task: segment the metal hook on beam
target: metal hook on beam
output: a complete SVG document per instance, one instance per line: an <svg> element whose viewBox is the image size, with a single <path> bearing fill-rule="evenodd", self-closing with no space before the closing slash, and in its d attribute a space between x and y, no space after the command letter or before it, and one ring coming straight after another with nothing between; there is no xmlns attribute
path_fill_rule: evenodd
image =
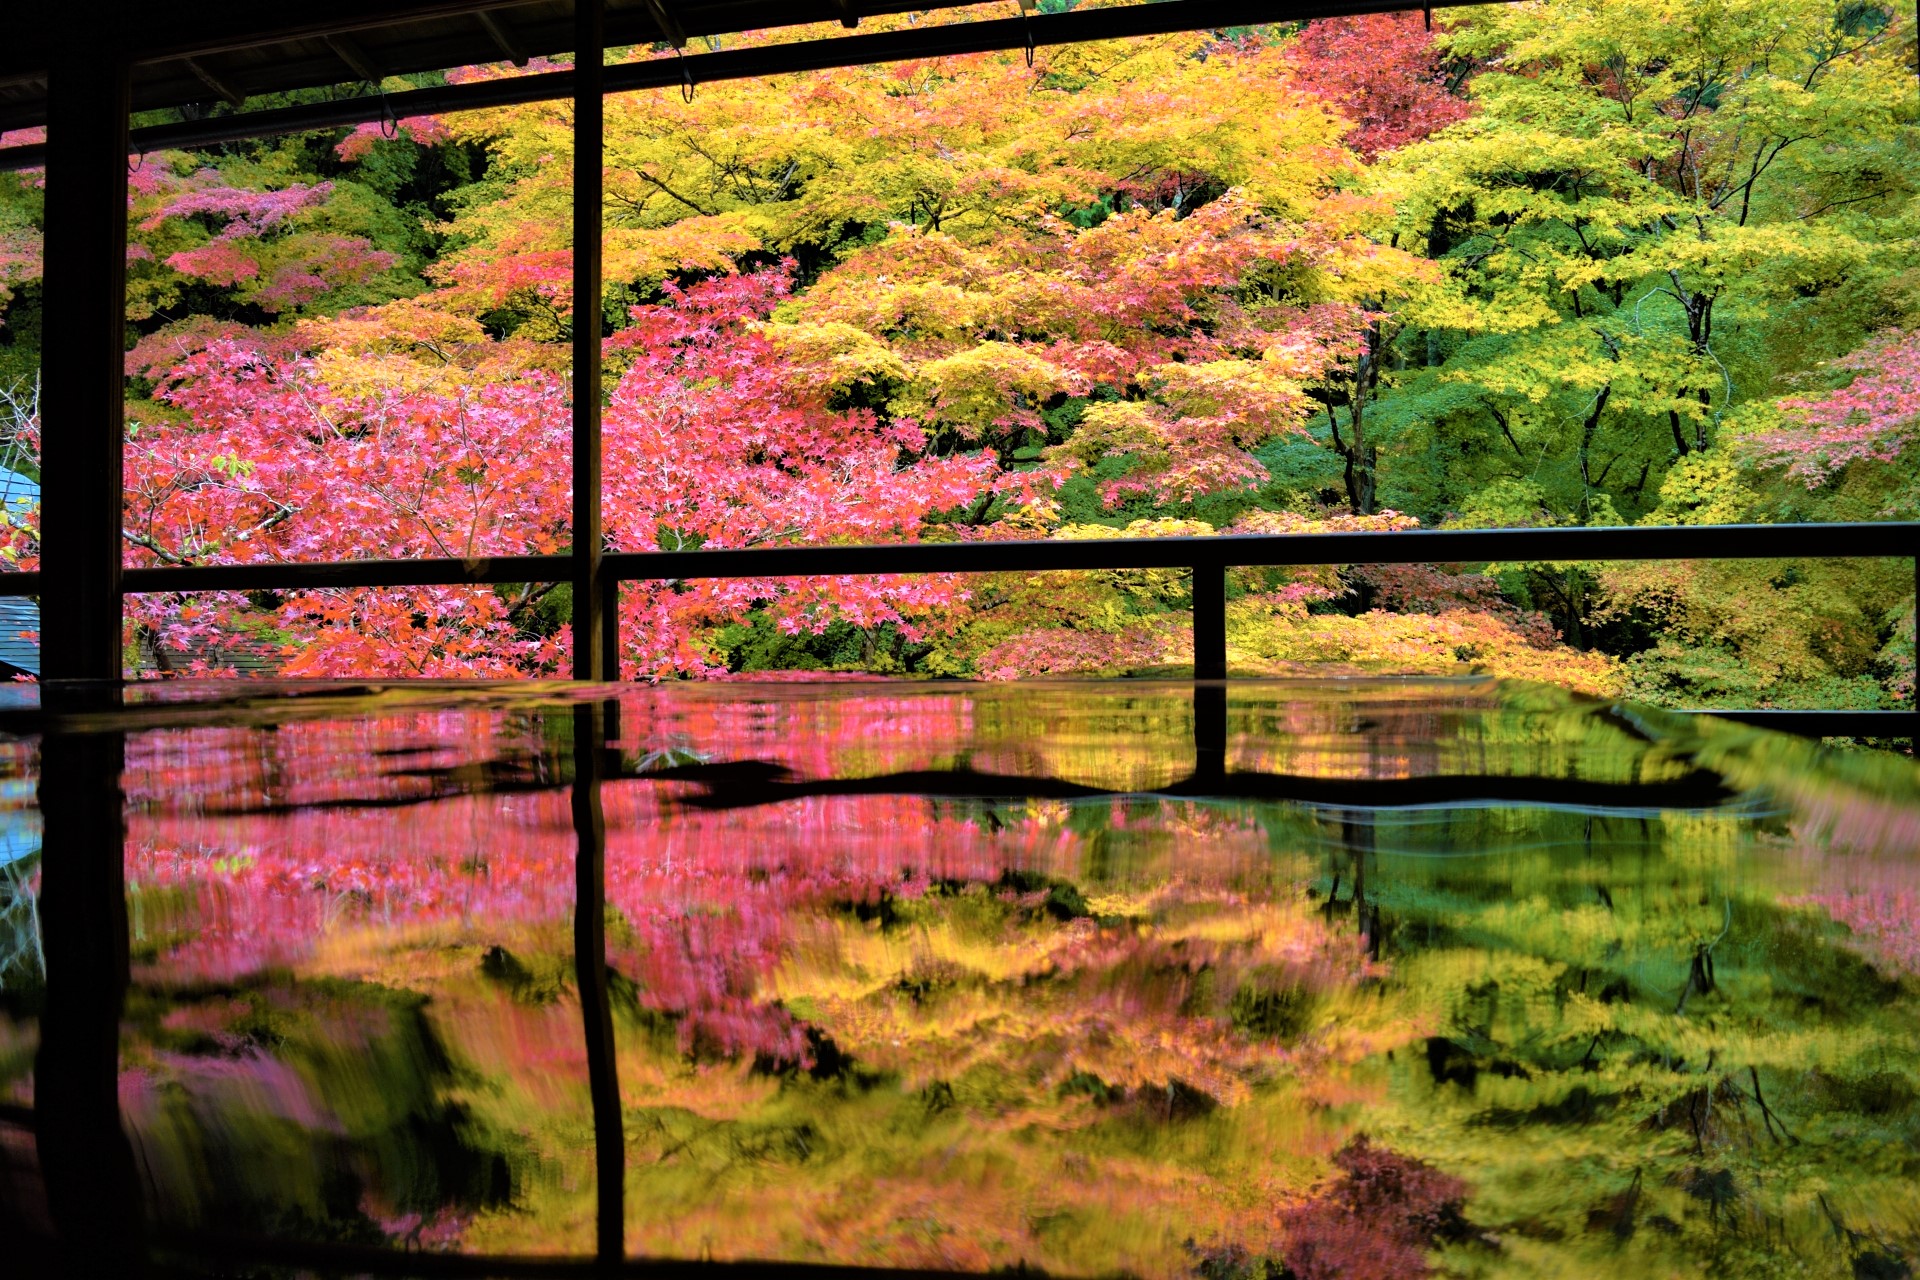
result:
<svg viewBox="0 0 1920 1280"><path fill-rule="evenodd" d="M690 105L694 101L696 89L691 70L683 50L676 50L682 76L681 96L684 102Z"/></svg>
<svg viewBox="0 0 1920 1280"><path fill-rule="evenodd" d="M1025 36L1024 56L1026 66L1030 69L1035 65L1035 42L1028 15L1037 7L1037 0L1015 0Z"/></svg>

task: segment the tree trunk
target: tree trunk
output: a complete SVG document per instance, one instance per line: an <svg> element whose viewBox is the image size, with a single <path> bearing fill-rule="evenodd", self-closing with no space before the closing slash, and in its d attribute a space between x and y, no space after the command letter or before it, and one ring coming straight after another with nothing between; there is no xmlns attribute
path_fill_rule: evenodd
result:
<svg viewBox="0 0 1920 1280"><path fill-rule="evenodd" d="M1680 416L1677 411L1670 409L1669 414L1670 425L1677 454L1682 457L1687 456L1691 450L1691 446L1685 434Z"/></svg>
<svg viewBox="0 0 1920 1280"><path fill-rule="evenodd" d="M1334 441L1344 461L1344 479L1351 511L1356 516L1372 515L1376 509L1377 448L1366 436L1365 411L1369 396L1377 381L1381 341L1378 322L1368 325L1364 345L1352 378L1349 400L1349 440L1341 442L1333 406L1328 406L1329 420L1334 423Z"/></svg>
<svg viewBox="0 0 1920 1280"><path fill-rule="evenodd" d="M1590 470L1591 448L1602 415L1610 397L1611 382L1602 386L1597 394L1594 406L1583 424L1578 453L1578 465L1583 484L1583 496L1584 518L1590 522L1593 514L1591 498L1595 484Z"/></svg>
<svg viewBox="0 0 1920 1280"><path fill-rule="evenodd" d="M1674 295L1680 299L1687 316L1690 354L1697 360L1711 357L1712 315L1716 295L1703 292L1689 292L1682 287L1677 273L1669 273L1674 287ZM1705 451L1709 446L1709 423L1711 419L1711 391L1707 386L1681 386L1676 394L1682 398L1692 395L1701 406L1702 415L1694 425L1693 440L1687 440L1678 411L1670 410L1670 421L1677 452L1683 457L1694 451Z"/></svg>
<svg viewBox="0 0 1920 1280"><path fill-rule="evenodd" d="M1344 458L1344 479L1351 512L1357 516L1371 515L1375 512L1376 498L1375 466L1377 461L1377 451L1369 444L1358 443L1362 431L1358 421L1353 424L1356 443L1341 451Z"/></svg>

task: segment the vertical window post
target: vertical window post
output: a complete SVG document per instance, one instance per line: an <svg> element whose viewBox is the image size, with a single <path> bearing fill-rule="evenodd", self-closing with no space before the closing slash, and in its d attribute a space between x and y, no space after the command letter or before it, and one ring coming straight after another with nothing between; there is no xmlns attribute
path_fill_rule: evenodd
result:
<svg viewBox="0 0 1920 1280"><path fill-rule="evenodd" d="M1195 564L1192 573L1192 599L1194 650L1194 679L1199 680L1221 680L1226 678L1225 593L1225 565L1217 562Z"/></svg>
<svg viewBox="0 0 1920 1280"><path fill-rule="evenodd" d="M1223 560L1196 563L1192 572L1192 600L1194 655L1194 727L1196 754L1195 781L1207 786L1223 785L1226 767L1227 719L1225 608L1226 567Z"/></svg>
<svg viewBox="0 0 1920 1280"><path fill-rule="evenodd" d="M619 606L620 578L606 572L603 565L601 573L601 584L603 593L602 610L602 643L605 680L617 680L621 678L620 657Z"/></svg>
<svg viewBox="0 0 1920 1280"><path fill-rule="evenodd" d="M606 680L613 657L607 635L609 583L603 583L601 489L602 443L602 286L604 114L604 0L575 0L573 246L572 586L574 679ZM624 1258L624 1143L605 951L605 830L599 786L608 730L603 706L586 704L576 708L572 808L576 837L575 967L581 1003L594 1133L596 1192L596 1254L599 1271L612 1273Z"/></svg>
<svg viewBox="0 0 1920 1280"><path fill-rule="evenodd" d="M42 644L45 680L119 681L122 673L122 460L124 400L124 292L128 179L129 64L125 52L94 31L70 42L49 73L47 177L45 212L43 387Z"/></svg>
<svg viewBox="0 0 1920 1280"><path fill-rule="evenodd" d="M603 528L601 505L602 423L602 312L604 104L604 37L603 0L577 0L573 108L574 169L572 199L573 261L572 404L572 608L573 678L598 681L610 677L602 617L605 606L601 583Z"/></svg>

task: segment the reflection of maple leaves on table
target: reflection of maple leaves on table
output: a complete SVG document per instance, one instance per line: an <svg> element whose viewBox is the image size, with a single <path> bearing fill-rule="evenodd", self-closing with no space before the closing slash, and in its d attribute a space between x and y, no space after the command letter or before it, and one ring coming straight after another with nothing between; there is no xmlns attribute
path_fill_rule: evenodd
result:
<svg viewBox="0 0 1920 1280"><path fill-rule="evenodd" d="M1889 883L1882 887L1810 894L1794 900L1817 906L1850 931L1853 945L1863 956L1894 973L1920 977L1920 891L1909 886L1906 877L1887 876Z"/></svg>
<svg viewBox="0 0 1920 1280"><path fill-rule="evenodd" d="M1633 1246L1680 1265L1725 1244L1729 1193L1769 1211L1804 1177L1859 1189L1832 1210L1849 1229L1883 1231L1887 1180L1861 1152L1899 1118L1908 989L1899 914L1912 908L1912 807L1897 760L1839 756L1728 724L1649 730L1552 689L1383 683L1361 697L1295 690L1233 723L1229 783L1253 766L1317 785L1316 806L1179 796L1192 704L1188 690L1135 683L1093 703L1061 687L687 686L632 690L621 703L620 776L606 782L608 937L630 1168L649 1193L629 1227L645 1252L683 1254L688 1229L716 1232L715 1256L871 1248L900 1263L1102 1256L1143 1274L1265 1262L1304 1274L1421 1275L1436 1248L1516 1263ZM584 1122L583 1067L567 946L574 850L564 746L523 713L484 709L139 734L127 751L136 979L174 1021L129 1058L129 1114L154 1135L173 1086L219 1114L267 1089L275 1122L330 1135L355 1073L401 1024L387 1009L427 1008L459 1066L442 1086L502 1130L554 1143ZM440 1216L376 1196L365 1209L396 1234L461 1231L462 1245L527 1240L528 1218ZM1770 795L1794 817L1720 805L1675 768L1687 758ZM1526 803L1393 803L1478 774L1481 786L1526 788ZM984 796L997 770L1072 781L1044 797ZM291 1014L319 1015L349 1054L309 1061ZM946 798L893 790L938 770L956 781ZM1109 1226L1033 1227L1091 1203ZM547 1194L536 1171L515 1165L514 1196ZM180 1050L202 1032L220 1052Z"/></svg>

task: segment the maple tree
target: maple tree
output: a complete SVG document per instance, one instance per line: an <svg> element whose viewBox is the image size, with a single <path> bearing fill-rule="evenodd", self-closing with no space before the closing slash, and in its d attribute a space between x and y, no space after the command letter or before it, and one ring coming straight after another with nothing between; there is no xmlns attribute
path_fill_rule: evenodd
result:
<svg viewBox="0 0 1920 1280"><path fill-rule="evenodd" d="M501 358L480 367L504 380L469 381L472 364L444 358L460 338L487 349L474 330L426 314L415 334L321 323L276 343L218 337L158 375L155 415L132 425L128 455L129 541L137 563L237 563L418 555L466 559L559 549L567 542L569 417L554 375ZM911 535L927 516L968 502L996 481L991 460L976 456L925 457L921 436L862 409L830 411L825 396L749 327L786 291L786 274L772 269L670 290L666 304L639 308L609 349L625 368L606 413L610 542L619 549L745 546L793 536L879 541ZM539 607L551 588L538 584L507 594L472 587L293 593L279 604L279 625L298 647L287 674L346 675L381 669L443 676L553 672L565 647L561 630L540 634ZM682 591L668 585L623 594L630 667L648 675L711 669L698 629L779 595L789 628L819 627L829 615L908 626L943 615L955 597L950 584L851 580L779 585L740 581ZM215 640L247 601L181 603L152 597L132 606L163 644L181 650ZM686 433L697 426L705 447L686 450Z"/></svg>
<svg viewBox="0 0 1920 1280"><path fill-rule="evenodd" d="M1061 49L1030 70L1013 57L990 55L785 78L770 85L716 85L690 103L617 98L609 127L609 273L631 279L674 269L722 270L749 252L802 253L818 275L779 317L778 341L831 362L830 385L933 432L935 446L993 444L1006 464L1022 449L1042 449L1057 467L1126 459L1125 475L1098 483L1105 499L1187 500L1263 478L1246 448L1303 426L1304 384L1319 375L1350 308L1323 294L1351 275L1386 275L1409 265L1352 234L1353 215L1326 184L1344 161L1332 138L1339 126L1287 81L1285 62L1264 45L1242 50L1202 35ZM564 198L569 141L561 114L546 105L449 120L448 127L496 147L501 162L481 201L453 223L469 242L440 265L450 303L506 308L521 332L551 332L564 307L566 249L554 222L528 216ZM1211 102L1215 116L1171 116L1161 108L1171 92ZM1047 407L1075 415L1071 442L1042 419Z"/></svg>
<svg viewBox="0 0 1920 1280"><path fill-rule="evenodd" d="M1716 318L1724 331L1798 287L1822 287L1865 266L1883 233L1876 228L1876 202L1890 198L1855 161L1900 132L1908 78L1889 55L1885 20L1820 4L1727 10L1649 3L1556 11L1506 7L1455 26L1443 39L1458 57L1501 55L1502 70L1472 79L1475 113L1457 127L1394 156L1400 225L1457 268L1488 306L1476 329L1488 335L1484 356L1444 367L1435 382L1475 384L1490 416L1524 454L1539 406L1566 397L1563 415L1580 424L1573 461L1587 490L1601 490L1593 444L1600 427L1664 426L1672 452L1680 456L1711 446L1731 395L1750 395L1741 353L1714 344Z"/></svg>
<svg viewBox="0 0 1920 1280"><path fill-rule="evenodd" d="M669 285L665 305L633 308L632 323L609 344L618 359L633 357L611 396L606 425L608 539L621 550L744 547L780 541L886 542L913 539L929 518L967 505L1005 480L992 457L982 452L935 451L913 423L883 417L867 407L831 408L834 377L756 325L789 291L788 266L722 277L682 290ZM698 647L701 626L737 618L756 605L774 600L778 625L789 633L820 630L834 619L865 627L892 624L911 637L924 627L942 627L965 591L951 581L844 577L787 583L741 579L680 589L673 584L630 584L622 593L623 660L644 676L714 669L713 656Z"/></svg>
<svg viewBox="0 0 1920 1280"><path fill-rule="evenodd" d="M564 540L565 484L553 467L569 450L564 402L550 377L531 372L512 383L464 384L456 369L418 376L410 387L338 350L317 359L280 345L217 338L161 375L154 402L161 413L130 423L127 468L129 556L137 563L181 564L333 559L394 555L468 558L559 547ZM396 669L417 674L534 674L558 665L556 639L526 635L514 616L538 600L531 592L512 602L484 588L414 588L350 594L332 591L292 593L279 605L280 624L304 642L284 668L290 674L345 674ZM130 602L130 614L174 650L216 639L247 600L182 601L150 596Z"/></svg>
<svg viewBox="0 0 1920 1280"><path fill-rule="evenodd" d="M1711 459L1726 441L1789 426L1770 407L1822 359L1840 356L1864 338L1853 304L1878 295L1896 316L1905 305L1887 270L1899 261L1906 182L1866 160L1911 131L1911 89L1898 14L1817 4L1776 8L1652 5L1507 7L1443 20L1439 40L1451 57L1480 65L1466 87L1476 109L1454 126L1385 156L1376 169L1394 203L1399 234L1446 267L1466 309L1448 326L1406 325L1389 350L1402 365L1374 413L1399 465L1415 467L1395 501L1473 523L1684 523L1821 516L1746 463L1763 460L1747 447L1731 464ZM1548 608L1563 631L1629 658L1634 693L1666 701L1874 705L1897 682L1901 589L1868 568L1649 566L1599 573L1516 565L1506 584ZM1750 630L1716 636L1712 658L1665 629L1677 615L1646 606L1654 582L1663 598ZM1852 615L1839 635L1779 594L1802 579L1825 616ZM1884 518L1853 505L1850 518ZM1769 649L1799 650L1787 663Z"/></svg>

